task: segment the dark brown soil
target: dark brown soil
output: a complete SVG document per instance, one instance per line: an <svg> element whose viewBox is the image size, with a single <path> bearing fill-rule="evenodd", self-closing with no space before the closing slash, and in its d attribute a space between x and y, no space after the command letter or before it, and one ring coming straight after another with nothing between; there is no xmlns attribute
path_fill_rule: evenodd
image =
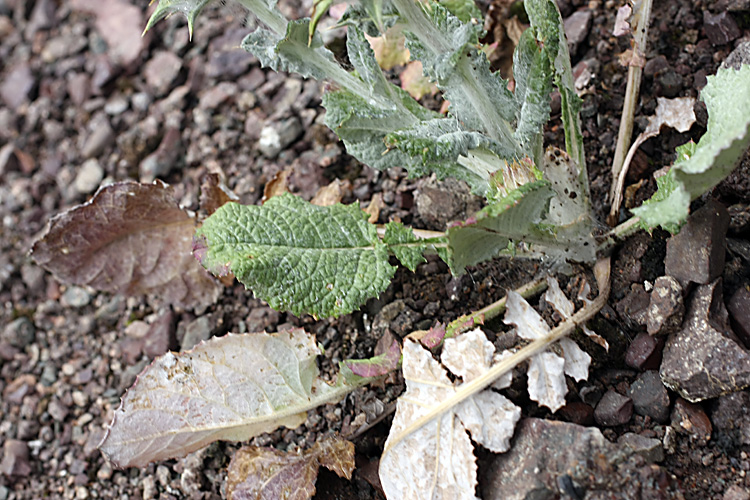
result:
<svg viewBox="0 0 750 500"><path fill-rule="evenodd" d="M236 444L217 443L187 458L124 471L113 470L96 448L123 392L150 360L124 330L135 321L151 322L173 311L171 348L178 348L187 330L199 338L231 332L279 330L294 324L314 333L326 350L320 370L331 376L340 359L369 357L386 328L398 337L480 308L547 269L533 263L497 261L478 266L462 277L452 277L443 263L433 258L414 273L400 268L390 289L359 312L331 321L273 312L239 284L227 287L218 305L193 311L181 310L152 297L122 298L62 284L34 264L27 252L52 215L87 200L102 180L143 179L154 173L174 186L182 205L197 211L200 179L207 172L221 172L244 203L258 203L266 183L283 168L293 166L290 189L307 199L336 177L350 182L343 201L368 203L377 193L385 200L379 222L395 219L431 230L477 205L467 196L445 189L457 214L421 212L415 199L424 182L407 179L403 171L377 172L357 164L322 124L321 85L260 69L257 60L233 49L246 31L232 6L210 9L198 20L192 42L179 15L159 24L132 59L112 56L134 42L124 16L130 0L104 1L98 24L89 1L0 0L0 216L0 325L25 317L30 334L18 341L0 340L0 444L6 449L2 470L15 469L15 474L0 474L0 500L51 498L221 498L225 487L226 467ZM667 0L655 6L635 131L640 132L660 97L697 96L705 81L740 41L749 38L747 9L731 13L742 35L718 46L707 39L703 16L744 2ZM583 99L584 136L596 216L603 222L609 209L610 164L614 152L627 73L616 57L630 46L628 40L611 35L618 2L560 1L564 16L585 8L592 10L591 28L573 55L573 64L590 59L596 70ZM358 467L351 483L321 471L316 498L383 498L376 485L377 460L388 432L389 418L360 434L358 425L388 409L404 388L399 376L391 376L383 387L361 388L338 404L317 409L302 427L257 437L252 443L286 449L307 446L332 431L355 437ZM614 345L608 356L598 351L587 386L624 391L638 373L624 365L624 352L638 331L614 306L631 292L631 284L652 281L664 273L665 232L637 235L614 254L612 299L594 325ZM674 490L691 499L750 498L750 460L739 436L717 433L708 440L676 432L673 451L661 464ZM633 196L637 203L655 191L651 173L672 161L675 147L704 133L705 111L698 106L698 123L684 135L668 130L643 145L627 184L644 183ZM301 130L278 154L260 154L260 129L295 117ZM747 238L739 221L750 197L746 178L739 176L713 194L729 205L735 203L736 240ZM602 430L611 441L630 431L664 440L668 426L635 414L627 424ZM734 260L729 283L736 289L750 273L746 260ZM165 61L148 66L162 51L177 55L177 69L171 74ZM550 415L524 399L524 415L564 419ZM549 142L561 143L563 130L554 121L547 132ZM122 39L122 47L100 31L113 23ZM135 26L145 25L145 0L129 7L141 15ZM297 2L281 2L286 13L305 14ZM29 455L5 445L10 439L24 443ZM505 326L492 322L483 327L492 336ZM570 394L573 402L584 384L578 384ZM193 322L202 315L211 315L207 324ZM710 415L713 402L698 406ZM169 139L160 153L143 161ZM395 318L383 313L396 307Z"/></svg>

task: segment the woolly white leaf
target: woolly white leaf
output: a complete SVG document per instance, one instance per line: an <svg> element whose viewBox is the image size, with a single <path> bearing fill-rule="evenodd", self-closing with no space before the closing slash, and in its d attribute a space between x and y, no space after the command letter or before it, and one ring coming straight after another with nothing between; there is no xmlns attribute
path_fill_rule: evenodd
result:
<svg viewBox="0 0 750 500"><path fill-rule="evenodd" d="M506 451L516 423L520 417L520 410L504 397L490 390L486 390L464 401L438 418L416 430L390 448L386 442L386 451L380 461L380 479L387 497L391 499L475 499L476 477L476 461L467 430L475 441L496 452ZM455 393L461 385L452 384L444 368L418 343L408 340L404 346L402 367L407 389L398 402L389 440L401 434L412 422L428 412L436 404ZM479 376L490 367L494 348L479 329L447 341L443 350L443 363L466 380Z"/></svg>
<svg viewBox="0 0 750 500"><path fill-rule="evenodd" d="M528 382L528 390L530 398L542 405L548 407L553 413L561 407L565 405L565 396L567 389L564 373L565 360L551 352L543 352L531 358L529 363L529 367L527 372Z"/></svg>
<svg viewBox="0 0 750 500"><path fill-rule="evenodd" d="M559 345L563 353L565 363L564 368L565 373L578 381L587 379L589 367L591 362L591 357L584 351L573 341L567 338L564 338L559 341Z"/></svg>
<svg viewBox="0 0 750 500"><path fill-rule="evenodd" d="M533 340L545 337L548 333L550 329L544 320L528 303L521 295L514 291L509 291L507 295L506 308L506 312L504 320L504 324L514 324L517 328L517 332L520 337L529 340Z"/></svg>

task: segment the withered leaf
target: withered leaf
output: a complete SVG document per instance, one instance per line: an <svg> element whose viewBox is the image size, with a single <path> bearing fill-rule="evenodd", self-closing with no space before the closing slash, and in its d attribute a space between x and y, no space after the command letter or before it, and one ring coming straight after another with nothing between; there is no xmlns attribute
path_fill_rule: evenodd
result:
<svg viewBox="0 0 750 500"><path fill-rule="evenodd" d="M201 190L199 202L200 208L209 215L215 212L221 206L230 201L239 201L239 197L235 193L231 191L221 179L220 175L216 173L209 173L202 177L201 186Z"/></svg>
<svg viewBox="0 0 750 500"><path fill-rule="evenodd" d="M32 254L38 264L50 271L63 282L90 286L98 290L129 295L148 293L157 295L166 302L188 307L213 303L218 297L221 288L191 255L192 240L196 225L195 219L178 206L169 186L160 182L152 184L142 184L134 182L120 182L100 188L91 200L58 215L51 220L46 234L33 245Z"/></svg>
<svg viewBox="0 0 750 500"><path fill-rule="evenodd" d="M227 495L230 500L275 500L279 499L294 500L307 500L315 494L315 487L319 466L325 467L346 479L350 479L354 468L354 444L339 437L332 437L315 443L312 448L299 453L279 451L275 449L249 446L242 448L235 453L227 472Z"/></svg>

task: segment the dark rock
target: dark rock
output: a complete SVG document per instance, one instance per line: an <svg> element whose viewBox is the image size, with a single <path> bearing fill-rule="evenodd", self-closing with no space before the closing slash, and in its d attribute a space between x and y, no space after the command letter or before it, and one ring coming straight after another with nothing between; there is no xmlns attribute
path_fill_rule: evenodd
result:
<svg viewBox="0 0 750 500"><path fill-rule="evenodd" d="M675 402L671 418L671 426L679 432L690 435L694 438L704 441L708 441L711 437L712 431L712 425L710 420L706 414L699 405L690 403L679 397Z"/></svg>
<svg viewBox="0 0 750 500"><path fill-rule="evenodd" d="M33 323L26 317L19 317L6 325L0 338L4 342L6 342L12 346L22 349L35 341L36 329Z"/></svg>
<svg viewBox="0 0 750 500"><path fill-rule="evenodd" d="M649 370L658 369L662 360L663 349L665 342L665 337L655 337L642 332L633 339L626 352L625 361L627 365L640 370Z"/></svg>
<svg viewBox="0 0 750 500"><path fill-rule="evenodd" d="M148 85L153 89L154 93L157 97L164 95L170 90L172 85L182 68L182 59L170 50L156 52L148 62L144 65L144 77Z"/></svg>
<svg viewBox="0 0 750 500"><path fill-rule="evenodd" d="M0 464L0 472L6 476L11 477L25 477L30 475L32 471L29 459L29 450L26 442L14 439L7 439L4 444L3 449L3 458Z"/></svg>
<svg viewBox="0 0 750 500"><path fill-rule="evenodd" d="M657 466L643 467L642 458L633 456L630 446L620 446L608 441L597 428L580 426L569 423L528 418L521 421L516 428L513 447L506 453L495 456L489 460L480 487L481 497L487 500L536 500L558 498L603 498L621 500L637 498L673 498L673 488L661 468Z"/></svg>
<svg viewBox="0 0 750 500"><path fill-rule="evenodd" d="M670 68L660 73L656 77L656 81L658 85L657 94L665 97L672 98L677 97L684 85L684 78L678 73Z"/></svg>
<svg viewBox="0 0 750 500"><path fill-rule="evenodd" d="M661 334L665 335L678 330L682 323L684 315L684 304L682 294L682 288L677 280L669 276L661 276L655 281L653 290L651 291L649 307L647 317L647 330L650 335L654 335Z"/></svg>
<svg viewBox="0 0 750 500"><path fill-rule="evenodd" d="M633 402L635 412L640 415L647 416L660 423L665 423L669 420L670 408L670 400L668 392L661 380L657 371L653 370L649 370L639 375L635 382L631 385L629 394Z"/></svg>
<svg viewBox="0 0 750 500"><path fill-rule="evenodd" d="M750 41L745 41L738 44L736 48L730 53L722 64L722 68L732 68L736 70L739 70L743 64L750 64Z"/></svg>
<svg viewBox="0 0 750 500"><path fill-rule="evenodd" d="M704 11L703 16L703 26L707 37L713 45L724 45L740 37L742 33L733 17L725 11L713 16L709 11Z"/></svg>
<svg viewBox="0 0 750 500"><path fill-rule="evenodd" d="M727 303L727 307L734 333L737 335L746 347L750 347L750 290L745 286L738 288Z"/></svg>
<svg viewBox="0 0 750 500"><path fill-rule="evenodd" d="M27 100L35 84L35 79L30 67L27 63L20 63L10 69L7 74L0 87L0 97L7 107L12 109L16 109Z"/></svg>
<svg viewBox="0 0 750 500"><path fill-rule="evenodd" d="M571 53L575 53L577 48L587 37L592 24L593 14L589 9L583 9L575 12L564 20L564 28L570 50Z"/></svg>
<svg viewBox="0 0 750 500"><path fill-rule="evenodd" d="M245 321L248 332L252 333L268 331L269 327L274 327L280 322L280 313L266 306L253 307Z"/></svg>
<svg viewBox="0 0 750 500"><path fill-rule="evenodd" d="M646 325L650 301L650 297L641 283L635 283L631 285L631 291L622 299L615 304L615 308L620 316L631 329L636 331L641 330Z"/></svg>
<svg viewBox="0 0 750 500"><path fill-rule="evenodd" d="M632 416L633 412L633 403L631 399L610 389L601 399L594 410L594 416L595 420L599 425L606 426L615 426L624 424L628 422Z"/></svg>
<svg viewBox="0 0 750 500"><path fill-rule="evenodd" d="M649 463L660 462L664 460L665 456L662 442L658 439L650 438L634 433L628 433L621 435L617 442L619 445L628 447L636 454L641 456Z"/></svg>
<svg viewBox="0 0 750 500"><path fill-rule="evenodd" d="M573 402L567 404L558 410L557 414L565 420L578 425L590 426L594 424L594 416L593 418L594 409L590 405L583 402Z"/></svg>
<svg viewBox="0 0 750 500"><path fill-rule="evenodd" d="M671 237L667 243L667 252L665 262L665 274L674 277L685 290L690 282L702 284L708 284L720 276L724 266L725 258L725 242L729 221L728 210L718 202L711 200L700 209L691 215L686 223L678 234Z"/></svg>
<svg viewBox="0 0 750 500"><path fill-rule="evenodd" d="M681 330L669 336L665 346L660 373L665 384L689 401L695 402L736 391L750 385L750 352L739 344L728 325L728 315L722 299L721 279L710 284L697 287L689 302L687 314Z"/></svg>
<svg viewBox="0 0 750 500"><path fill-rule="evenodd" d="M725 395L718 398L711 414L711 420L716 430L730 435L733 441L745 445L750 445L750 392L746 391L741 391Z"/></svg>
<svg viewBox="0 0 750 500"><path fill-rule="evenodd" d="M669 63L664 55L659 55L648 60L644 66L643 75L649 77L653 77L665 71L669 68Z"/></svg>

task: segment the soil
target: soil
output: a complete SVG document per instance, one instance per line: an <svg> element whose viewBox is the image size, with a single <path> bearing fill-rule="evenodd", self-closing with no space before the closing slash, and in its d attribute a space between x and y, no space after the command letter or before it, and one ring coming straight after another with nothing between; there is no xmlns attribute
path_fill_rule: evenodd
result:
<svg viewBox="0 0 750 500"><path fill-rule="evenodd" d="M114 470L96 448L121 396L152 358L134 338L136 326L162 321L169 349L178 349L187 337L199 339L228 332L275 331L298 325L315 334L325 349L320 370L330 377L340 359L370 357L385 329L398 336L481 308L549 268L534 263L497 260L473 268L463 277L452 277L444 264L433 258L412 273L400 267L389 290L357 312L335 320L276 313L237 283L226 287L220 301L211 307L186 310L163 303L158 297L119 297L61 283L34 264L27 251L53 215L87 200L102 181L161 178L173 186L183 206L197 211L200 179L207 173L220 173L243 203L258 203L265 185L280 171L291 166L290 190L308 199L335 178L346 180L344 202L369 203L376 194L384 199L379 222L397 219L416 227L439 230L477 207L477 201L451 185L407 179L404 171L377 172L357 164L322 123L321 85L260 69L257 60L235 49L245 31L241 14L231 6L211 7L198 19L192 42L179 15L162 22L141 40L147 2L112 1L0 0L0 216L0 316L5 334L0 341L0 443L3 447L0 499L223 498L228 460L238 444L217 443L184 459L170 460L140 469ZM634 133L643 129L659 97L694 96L737 44L750 38L747 2L666 0L655 6ZM628 39L611 35L619 2L562 0L561 9L566 18L578 10L589 10L592 18L572 56L574 65L586 60L594 75L583 93L584 138L596 217L604 222L609 206L610 173L627 74L617 57L629 47ZM601 429L612 442L629 431L672 442L670 452L661 463L666 483L649 486L653 498L750 498L748 447L737 434L714 432L710 440L636 414L626 424ZM259 436L252 444L291 449L310 446L318 437L335 431L354 438L358 466L350 482L322 470L315 498L383 498L376 479L377 460L388 432L390 416L363 431L359 426L387 412L404 387L396 374L381 387L361 388L338 404L316 409L302 427ZM630 286L664 275L665 232L633 236L613 256L613 285L610 302L593 324L598 331L614 332L610 354L599 353L588 381L572 387L570 402L580 402L583 387L626 392L639 373L624 363L625 352L642 327L616 304L633 293ZM705 132L705 108L697 105L698 122L686 134L667 130L642 146L626 185L642 184L627 202L637 204L656 190L652 172L672 162L675 147ZM731 236L741 244L747 236L742 223L750 195L746 177L739 174L710 194L732 208ZM728 7L737 32L724 30L727 40L708 37L704 15L721 13ZM750 275L747 260L727 259L726 297ZM576 420L571 412L551 415L521 397L524 416ZM274 126L284 140L280 149L270 150L259 141L263 127ZM430 212L419 199L432 188L451 207ZM694 423L708 421L716 402L710 401L695 406ZM282 9L296 18L309 11L310 5L282 1ZM549 143L562 143L560 122L553 121L546 134ZM483 327L492 338L506 327L492 321ZM480 454L480 472L488 458Z"/></svg>

